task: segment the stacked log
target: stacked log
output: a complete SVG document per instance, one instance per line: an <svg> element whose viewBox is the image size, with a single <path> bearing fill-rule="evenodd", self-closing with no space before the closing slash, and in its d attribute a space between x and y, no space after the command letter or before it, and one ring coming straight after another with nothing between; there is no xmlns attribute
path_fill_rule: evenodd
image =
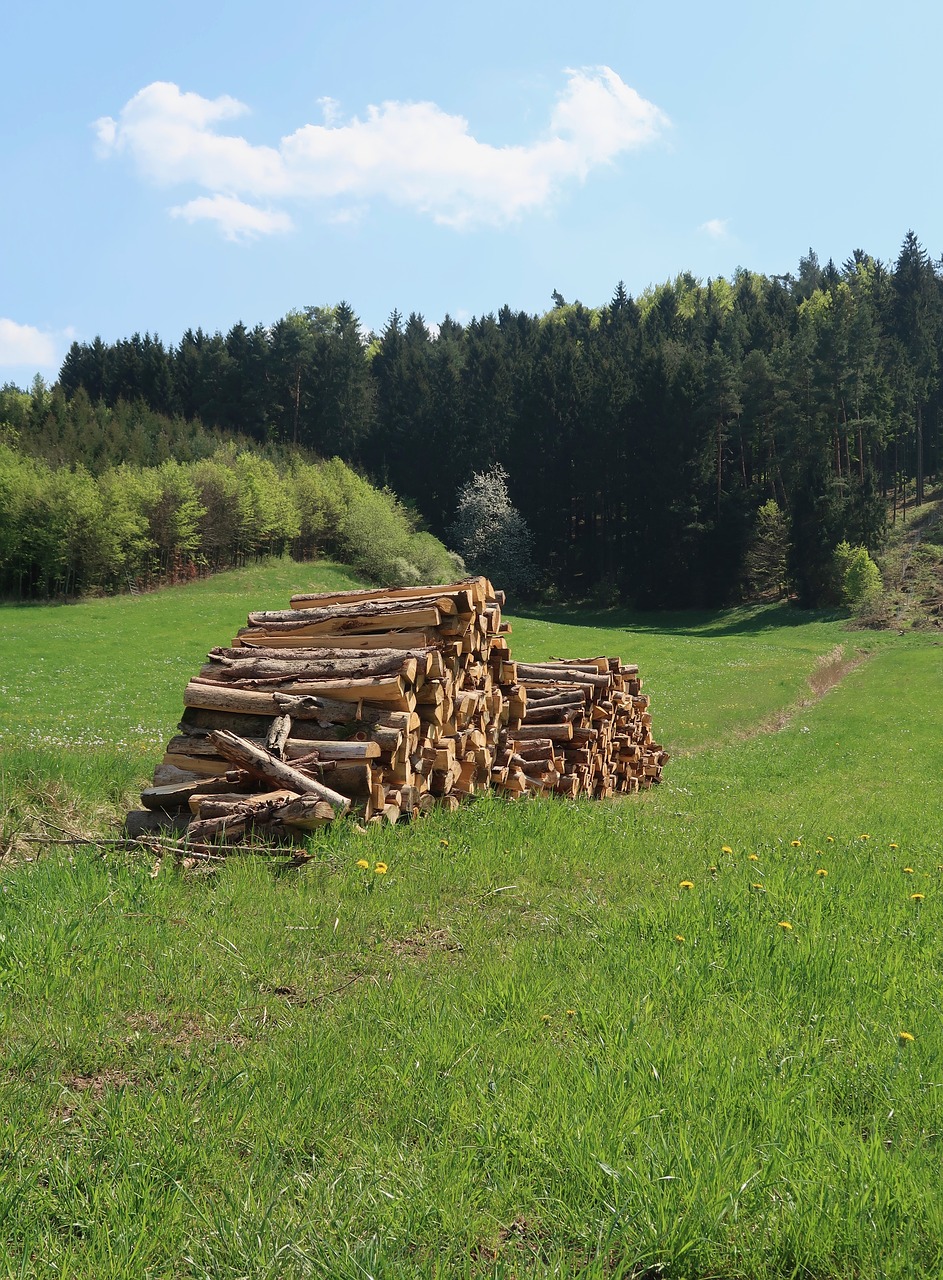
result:
<svg viewBox="0 0 943 1280"><path fill-rule="evenodd" d="M618 659L522 664L511 660L502 594L483 577L441 586L294 595L287 610L253 612L228 647L215 648L184 691L184 715L141 802L158 820L175 819L193 841L230 840L253 827L288 836L318 828L349 812L366 823L397 822L437 807L457 808L461 800L493 787L506 796L548 793L604 797L653 785L668 756L651 738L651 720L636 667L622 666Z"/></svg>

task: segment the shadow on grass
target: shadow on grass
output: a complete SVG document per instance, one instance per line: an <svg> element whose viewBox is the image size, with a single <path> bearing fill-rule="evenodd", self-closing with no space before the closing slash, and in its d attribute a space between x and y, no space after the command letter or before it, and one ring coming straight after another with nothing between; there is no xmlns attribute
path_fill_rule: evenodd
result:
<svg viewBox="0 0 943 1280"><path fill-rule="evenodd" d="M518 617L555 624L658 634L666 632L684 636L727 636L755 634L786 627L802 627L814 622L828 622L846 620L848 616L839 610L805 610L787 602L716 610L688 611L639 612L624 608L595 608L577 605L558 605L542 607L515 607L512 613Z"/></svg>

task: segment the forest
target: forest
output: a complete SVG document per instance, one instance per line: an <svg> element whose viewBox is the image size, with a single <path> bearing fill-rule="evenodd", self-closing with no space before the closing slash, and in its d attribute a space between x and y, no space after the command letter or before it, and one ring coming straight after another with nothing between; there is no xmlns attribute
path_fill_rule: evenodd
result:
<svg viewBox="0 0 943 1280"><path fill-rule="evenodd" d="M781 586L804 605L829 604L834 591L833 556L840 543L879 552L890 520L904 519L941 468L943 268L909 231L893 264L856 249L839 267L808 252L793 275L769 276L745 270L704 283L686 273L633 297L619 284L607 306L589 307L553 292L551 309L538 316L508 308L462 323L394 312L380 334L365 333L350 304L304 307L268 326L237 324L226 334L189 330L171 347L149 333L115 342L72 343L55 386L0 390L0 489L13 464L81 473L96 483L119 470L207 466L220 449L251 455L283 476L331 457L393 498L412 535L452 544L459 495L471 477L503 468L510 500L529 532L533 593L662 608L720 605ZM301 534L271 539L289 546Z"/></svg>

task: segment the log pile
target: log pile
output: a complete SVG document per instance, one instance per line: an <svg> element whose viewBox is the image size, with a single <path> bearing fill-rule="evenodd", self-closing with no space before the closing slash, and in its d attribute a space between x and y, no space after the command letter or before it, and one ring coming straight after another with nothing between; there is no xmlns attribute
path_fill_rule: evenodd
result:
<svg viewBox="0 0 943 1280"><path fill-rule="evenodd" d="M481 577L450 585L294 596L289 610L253 612L228 647L215 648L184 690L185 713L142 800L153 825L174 824L193 842L233 841L251 827L291 838L351 813L368 823L395 822L440 807L456 809L461 801L489 788L508 796L547 794L604 798L649 787L658 781L668 754L652 740L650 715L637 668L611 658L524 664L512 660L502 613L505 597Z"/></svg>

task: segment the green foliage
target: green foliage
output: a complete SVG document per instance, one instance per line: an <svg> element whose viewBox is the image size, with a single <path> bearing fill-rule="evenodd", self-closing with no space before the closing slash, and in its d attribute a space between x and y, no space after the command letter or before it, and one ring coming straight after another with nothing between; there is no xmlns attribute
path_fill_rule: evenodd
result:
<svg viewBox="0 0 943 1280"><path fill-rule="evenodd" d="M853 611L860 612L875 602L882 589L882 581L879 569L864 546L853 546L843 540L835 550L835 573L840 584L842 603Z"/></svg>
<svg viewBox="0 0 943 1280"><path fill-rule="evenodd" d="M415 520L391 493L376 489L340 461L310 465L297 458L281 469L265 457L228 445L209 458L185 465L170 458L156 468L110 467L96 478L80 466L53 468L0 443L0 592L20 599L124 588L130 578L142 584L192 577L200 566L216 570L290 550L309 557L323 551L347 560L361 575L385 584L450 580L461 566L430 533L416 531Z"/></svg>
<svg viewBox="0 0 943 1280"><path fill-rule="evenodd" d="M789 526L786 517L774 499L769 499L758 509L751 538L747 548L744 564L744 575L748 594L754 596L773 592L778 598L783 592L786 580L786 570L789 551Z"/></svg>

